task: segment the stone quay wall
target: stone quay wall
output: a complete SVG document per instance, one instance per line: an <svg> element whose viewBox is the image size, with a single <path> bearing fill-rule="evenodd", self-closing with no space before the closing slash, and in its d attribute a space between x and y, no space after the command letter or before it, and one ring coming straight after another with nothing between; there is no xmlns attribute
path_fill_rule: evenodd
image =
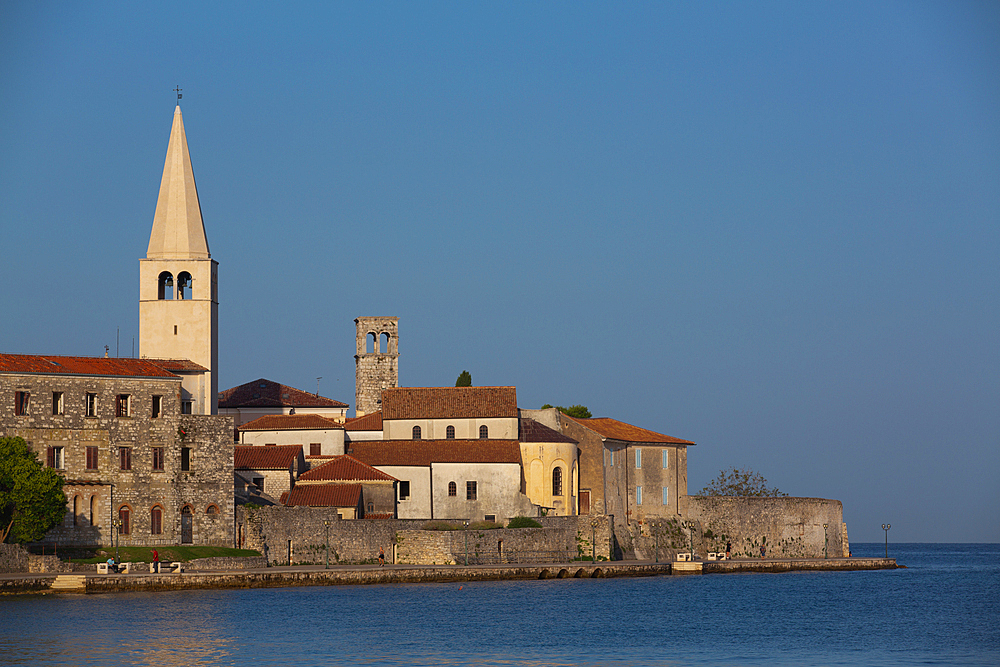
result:
<svg viewBox="0 0 1000 667"><path fill-rule="evenodd" d="M590 556L594 538L597 560L608 560L612 551L613 537L610 517L593 516L575 517L545 517L536 519L544 527L531 529L424 531L427 520L341 520L335 508L241 506L236 508L236 524L239 547L258 550L270 565L320 564L326 561L328 544L330 563L373 563L382 548L388 562L435 564L465 562L466 532L469 539L470 563L549 562Z"/></svg>
<svg viewBox="0 0 1000 667"><path fill-rule="evenodd" d="M815 498L781 497L769 498L706 496L687 496L682 499L682 513L686 518L695 522L693 541L696 555L703 558L706 553L724 551L727 541L732 543L732 558L760 558L760 546L765 546L767 558L800 558L847 557L850 552L846 526L843 522L843 510L841 501ZM683 533L689 542L681 551L686 551L689 547L691 536L685 528Z"/></svg>
<svg viewBox="0 0 1000 667"><path fill-rule="evenodd" d="M0 543L0 573L14 573L27 572L29 568L29 555L26 549L22 546L18 544L14 544Z"/></svg>

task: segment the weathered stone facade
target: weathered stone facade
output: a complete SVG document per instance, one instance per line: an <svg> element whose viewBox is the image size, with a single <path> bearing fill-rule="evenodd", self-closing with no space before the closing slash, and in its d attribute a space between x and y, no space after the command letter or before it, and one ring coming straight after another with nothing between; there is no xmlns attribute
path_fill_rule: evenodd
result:
<svg viewBox="0 0 1000 667"><path fill-rule="evenodd" d="M356 415L359 416L380 410L381 394L384 389L397 387L399 382L398 369L398 317L388 317L366 316L355 319L357 336L356 358ZM371 345L371 352L367 350L367 345Z"/></svg>
<svg viewBox="0 0 1000 667"><path fill-rule="evenodd" d="M232 541L233 491L232 418L180 414L180 378L165 373L166 378L103 374L83 375L1 373L0 378L0 435L24 437L43 463L51 463L65 476L68 509L64 523L47 534L43 541L63 545L111 545L115 538L113 526L126 508L130 526L119 535L120 544L176 544L189 540L195 544L231 545ZM86 360L100 370L102 364L139 371L150 362L131 359ZM17 415L14 407L17 391L30 394L28 415ZM160 532L154 535L153 510L159 510ZM157 403L160 415L153 417L153 403ZM49 448L62 448L50 459ZM119 404L126 406L125 414L120 414ZM182 533L182 522L191 528Z"/></svg>
<svg viewBox="0 0 1000 667"><path fill-rule="evenodd" d="M694 532L694 547L696 554L724 550L727 541L732 543L733 558L759 558L761 545L765 546L768 558L804 558L847 557L850 551L841 501L815 498L780 497L768 498L708 496L688 496L682 499L682 509L689 520L697 522Z"/></svg>

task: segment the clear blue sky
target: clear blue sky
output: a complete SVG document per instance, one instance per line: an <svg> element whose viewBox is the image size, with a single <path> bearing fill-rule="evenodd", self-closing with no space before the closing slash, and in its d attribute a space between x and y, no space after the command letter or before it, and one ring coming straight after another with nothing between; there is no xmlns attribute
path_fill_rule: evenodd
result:
<svg viewBox="0 0 1000 667"><path fill-rule="evenodd" d="M841 499L852 541L880 541L885 520L895 541L1000 541L1000 13L997 2L700 3L73 3L38 1L0 4L0 227L3 231L0 351L100 356L106 344L129 356L137 329L138 260L145 255L178 85L212 255L220 264L220 389L263 377L313 391L354 404L354 317L391 314L400 317L401 383L410 386L450 385L467 368L477 385L516 385L521 407L583 403L594 412L699 443L690 453L689 488L696 492L725 465L751 466L789 494Z"/></svg>

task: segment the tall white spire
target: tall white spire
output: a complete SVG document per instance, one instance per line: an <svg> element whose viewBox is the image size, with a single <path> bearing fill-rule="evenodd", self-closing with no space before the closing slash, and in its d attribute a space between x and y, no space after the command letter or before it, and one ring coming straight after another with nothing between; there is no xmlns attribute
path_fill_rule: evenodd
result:
<svg viewBox="0 0 1000 667"><path fill-rule="evenodd" d="M180 105L175 111L147 254L147 259L209 259L210 255L185 133Z"/></svg>

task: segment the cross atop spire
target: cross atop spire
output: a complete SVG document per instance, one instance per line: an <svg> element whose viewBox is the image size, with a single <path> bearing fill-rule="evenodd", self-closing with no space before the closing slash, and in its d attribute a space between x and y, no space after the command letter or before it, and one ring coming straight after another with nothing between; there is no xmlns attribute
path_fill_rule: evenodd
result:
<svg viewBox="0 0 1000 667"><path fill-rule="evenodd" d="M147 259L209 259L210 255L182 119L181 108L177 106L175 111L147 254Z"/></svg>
<svg viewBox="0 0 1000 667"><path fill-rule="evenodd" d="M178 103L180 101L182 97L182 92L181 94L182 89L179 88L179 83L177 87L175 87L174 91L177 95L177 99Z"/></svg>

